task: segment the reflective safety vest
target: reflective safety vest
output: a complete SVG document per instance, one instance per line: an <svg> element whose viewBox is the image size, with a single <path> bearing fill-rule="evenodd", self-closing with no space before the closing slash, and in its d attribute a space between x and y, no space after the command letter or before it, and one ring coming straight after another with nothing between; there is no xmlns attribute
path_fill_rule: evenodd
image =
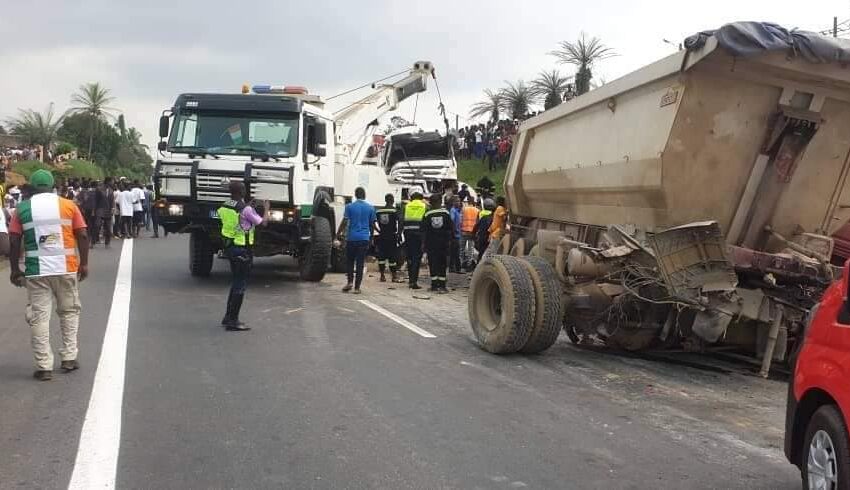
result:
<svg viewBox="0 0 850 490"><path fill-rule="evenodd" d="M244 203L231 200L227 200L218 210L218 215L222 222L221 234L225 241L232 241L233 245L242 247L246 246L246 241L248 245L254 245L254 229L247 231L243 230L240 225L240 215L245 206Z"/></svg>
<svg viewBox="0 0 850 490"><path fill-rule="evenodd" d="M420 224L427 210L427 204L422 200L412 200L405 206L404 215L404 230L418 231L420 228Z"/></svg>
<svg viewBox="0 0 850 490"><path fill-rule="evenodd" d="M478 210L476 207L469 205L463 207L462 212L461 231L465 233L471 233L473 230L479 218Z"/></svg>
<svg viewBox="0 0 850 490"><path fill-rule="evenodd" d="M484 210L481 210L478 216L478 218L479 220L486 217L491 215L492 213L492 211L486 209L482 209Z"/></svg>
<svg viewBox="0 0 850 490"><path fill-rule="evenodd" d="M35 277L71 274L78 272L77 243L73 228L74 214L79 212L74 202L50 193L39 193L32 196L29 200L19 203L17 209L17 218L21 225L25 256L25 277Z"/></svg>

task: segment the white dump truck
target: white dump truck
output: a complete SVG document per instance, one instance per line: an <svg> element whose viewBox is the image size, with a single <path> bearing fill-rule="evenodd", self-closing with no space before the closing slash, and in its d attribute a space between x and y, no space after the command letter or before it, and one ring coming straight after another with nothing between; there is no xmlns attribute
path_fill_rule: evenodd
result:
<svg viewBox="0 0 850 490"><path fill-rule="evenodd" d="M498 254L483 260L473 275L469 297L469 322L483 349L495 353L538 353L551 346L563 328L575 343L601 344L631 350L673 347L696 351L720 349L752 358L766 375L772 360L786 360L805 327L805 318L832 277L830 234L850 219L846 182L850 166L850 48L846 42L768 24L736 23L688 38L685 49L539 115L521 124L504 183L510 215L509 232L501 241Z"/></svg>

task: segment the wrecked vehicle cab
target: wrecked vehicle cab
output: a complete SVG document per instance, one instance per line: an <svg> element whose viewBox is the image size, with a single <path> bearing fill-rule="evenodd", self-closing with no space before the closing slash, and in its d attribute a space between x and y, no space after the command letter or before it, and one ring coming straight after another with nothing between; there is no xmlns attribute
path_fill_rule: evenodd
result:
<svg viewBox="0 0 850 490"><path fill-rule="evenodd" d="M696 351L718 349L743 354L757 363L765 376L773 360L785 360L799 338L804 318L834 277L830 259L835 243L830 235L850 218L846 182L850 166L850 141L844 129L850 125L850 45L843 41L768 24L741 22L688 38L683 50L545 112L521 125L504 183L510 212L510 232L500 243L499 254L488 259L473 277L469 299L470 323L483 348L492 352L540 352L552 345L562 326L574 342L599 343L631 350L672 347Z"/></svg>
<svg viewBox="0 0 850 490"><path fill-rule="evenodd" d="M454 153L451 135L444 136L436 131L426 132L403 127L401 131L409 130L409 132L393 132L386 138L383 157L384 167L391 181L413 185L418 184L424 186L427 194L438 192L456 182L457 176L457 164Z"/></svg>

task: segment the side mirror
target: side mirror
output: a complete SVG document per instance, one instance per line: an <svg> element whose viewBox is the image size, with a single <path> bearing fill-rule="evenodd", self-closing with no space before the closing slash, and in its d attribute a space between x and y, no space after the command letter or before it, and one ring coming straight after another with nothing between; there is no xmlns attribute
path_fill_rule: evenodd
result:
<svg viewBox="0 0 850 490"><path fill-rule="evenodd" d="M160 151L165 151L167 148L167 143L164 141L159 141L157 145L157 149Z"/></svg>
<svg viewBox="0 0 850 490"><path fill-rule="evenodd" d="M159 126L159 135L162 139L168 137L169 127L169 117L164 115L160 117Z"/></svg>
<svg viewBox="0 0 850 490"><path fill-rule="evenodd" d="M323 157L327 155L326 147L322 144L317 144L314 149L312 153L316 156L321 157Z"/></svg>
<svg viewBox="0 0 850 490"><path fill-rule="evenodd" d="M315 143L318 145L327 145L326 128L326 123L316 123L314 132L315 136Z"/></svg>

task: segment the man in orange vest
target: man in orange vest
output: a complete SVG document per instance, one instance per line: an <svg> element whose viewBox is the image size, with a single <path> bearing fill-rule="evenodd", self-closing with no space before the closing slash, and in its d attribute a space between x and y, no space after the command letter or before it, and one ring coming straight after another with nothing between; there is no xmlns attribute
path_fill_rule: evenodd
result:
<svg viewBox="0 0 850 490"><path fill-rule="evenodd" d="M463 266L467 271L471 269L471 264L475 248L475 235L474 231L479 219L479 210L475 205L472 196L468 195L461 211L461 236L460 247L461 261Z"/></svg>

